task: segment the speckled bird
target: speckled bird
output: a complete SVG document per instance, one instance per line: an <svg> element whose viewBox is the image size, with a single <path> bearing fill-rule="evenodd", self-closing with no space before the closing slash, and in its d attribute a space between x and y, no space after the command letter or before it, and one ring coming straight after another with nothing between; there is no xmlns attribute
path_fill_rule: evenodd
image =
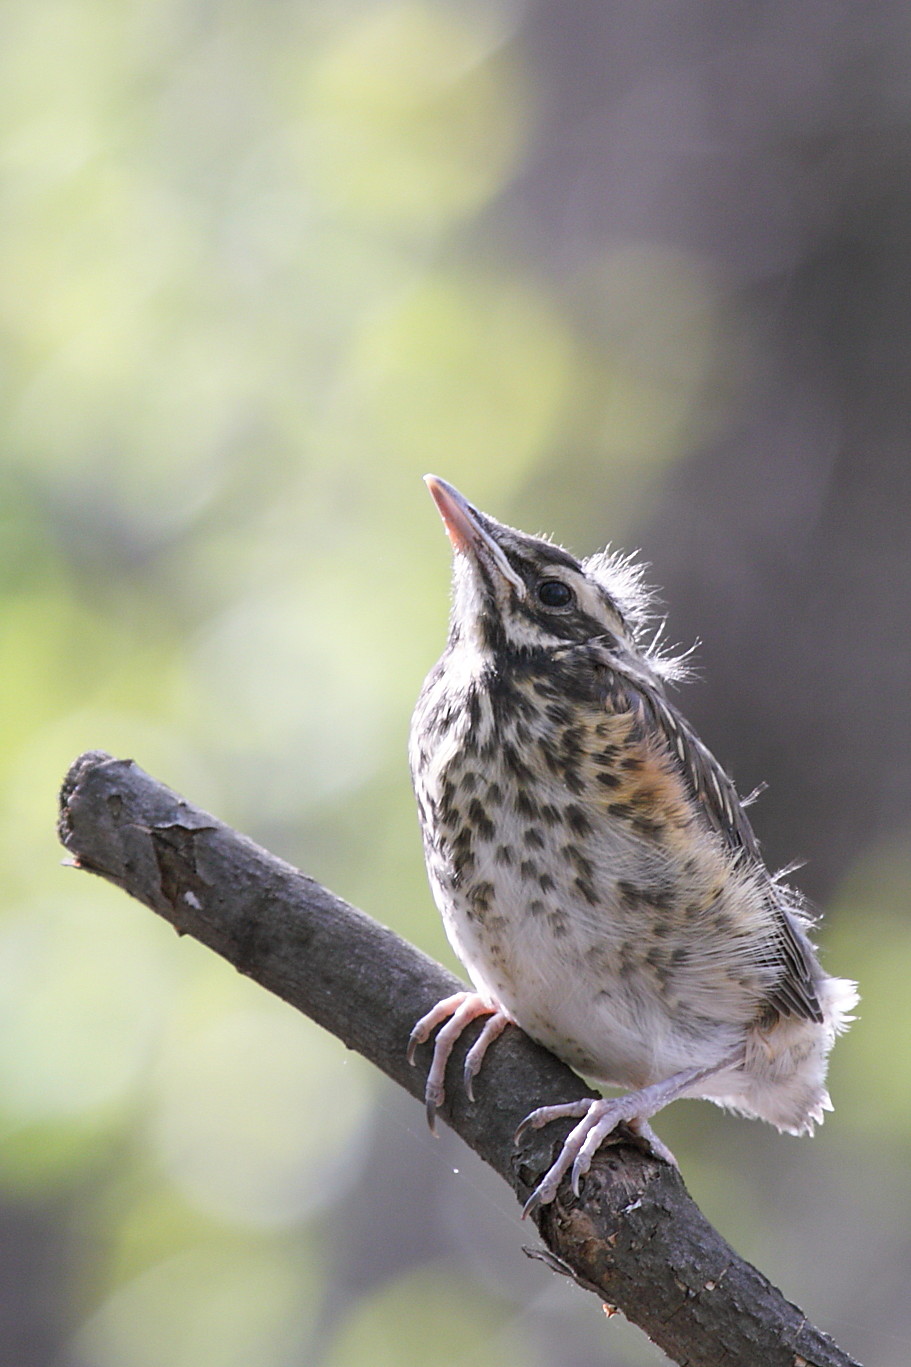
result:
<svg viewBox="0 0 911 1367"><path fill-rule="evenodd" d="M444 1098L445 1070L454 1044L470 1021L485 1015L485 1026L466 1058L464 1080L469 1092L487 1049L511 1021L591 1081L629 1090L619 1096L538 1109L525 1118L517 1135L565 1116L578 1121L525 1207L551 1202L568 1171L576 1193L597 1149L623 1122L665 1160L675 1161L648 1122L676 1097L701 1097L794 1134L810 1133L831 1105L825 1085L828 1053L857 999L854 984L825 974L809 937L809 919L798 895L768 870L733 782L668 698L666 685L682 676L681 664L657 647L641 571L629 558L603 552L581 562L556 544L507 527L475 508L445 480L426 476L454 549L454 593L447 646L423 686L412 721L410 759L430 884L449 939L476 988L447 998L416 1023L409 1056L437 1029L425 1095L430 1122Z"/></svg>

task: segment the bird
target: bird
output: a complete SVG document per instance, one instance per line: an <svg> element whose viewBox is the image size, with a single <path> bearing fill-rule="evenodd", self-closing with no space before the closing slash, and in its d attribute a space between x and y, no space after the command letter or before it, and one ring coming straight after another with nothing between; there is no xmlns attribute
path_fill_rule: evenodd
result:
<svg viewBox="0 0 911 1367"><path fill-rule="evenodd" d="M813 920L801 895L767 867L735 784L668 696L687 668L657 640L652 594L637 559L608 549L581 561L548 538L527 535L481 512L447 481L428 474L426 481L453 547L453 593L447 645L421 689L410 726L409 757L430 887L448 937L474 986L442 1000L416 1022L408 1043L409 1060L434 1036L424 1098L430 1125L446 1096L446 1069L455 1044L470 1022L484 1017L484 1026L465 1058L463 1082L470 1099L487 1050L512 1023L597 1086L623 1089L620 1094L537 1108L520 1123L515 1140L562 1118L575 1121L554 1161L527 1199L523 1215L553 1201L566 1174L576 1197L598 1147L631 1131L659 1160L677 1162L648 1122L677 1097L703 1098L796 1135L810 1134L832 1106L825 1084L829 1053L858 999L855 983L826 974L810 937Z"/></svg>

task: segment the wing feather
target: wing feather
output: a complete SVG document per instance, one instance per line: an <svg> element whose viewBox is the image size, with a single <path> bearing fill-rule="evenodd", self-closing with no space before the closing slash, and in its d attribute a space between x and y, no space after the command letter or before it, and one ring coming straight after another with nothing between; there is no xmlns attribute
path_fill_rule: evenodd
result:
<svg viewBox="0 0 911 1367"><path fill-rule="evenodd" d="M772 952L784 971L768 1002L775 1013L823 1022L823 1016L815 985L817 973L813 952L801 930L793 911L782 898L782 890L773 880L764 863L755 835L732 780L685 720L656 686L637 672L633 675L611 663L609 667L626 705L641 711L664 738L668 754L682 775L706 822L734 853L742 856L767 879L769 903L774 912L777 935Z"/></svg>

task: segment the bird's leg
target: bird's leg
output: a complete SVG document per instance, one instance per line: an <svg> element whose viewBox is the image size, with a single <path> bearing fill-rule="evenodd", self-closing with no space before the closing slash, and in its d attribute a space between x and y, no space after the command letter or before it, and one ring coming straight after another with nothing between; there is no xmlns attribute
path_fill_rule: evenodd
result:
<svg viewBox="0 0 911 1367"><path fill-rule="evenodd" d="M426 1041L437 1026L446 1021L435 1037L433 1054L425 1088L425 1101L428 1121L431 1131L435 1131L435 1116L445 1097L445 1071L454 1046L467 1026L481 1015L491 1016L466 1058L463 1077L469 1098L473 1100L472 1081L480 1068L487 1049L511 1020L506 1014L474 992L462 991L442 1000L416 1023L409 1037L407 1053L408 1061L413 1064L417 1047Z"/></svg>
<svg viewBox="0 0 911 1367"><path fill-rule="evenodd" d="M578 1196L582 1176L589 1170L593 1156L602 1143L624 1122L636 1133L646 1140L655 1156L677 1166L673 1155L652 1130L648 1122L651 1117L694 1085L713 1075L742 1062L744 1052L740 1049L712 1066L686 1069L662 1081L614 1098L584 1099L577 1102L540 1108L530 1113L519 1127L514 1140L518 1145L527 1130L541 1128L556 1119L581 1117L578 1124L570 1131L556 1160L525 1204L523 1217L540 1206L553 1201L563 1177L571 1169L572 1191Z"/></svg>

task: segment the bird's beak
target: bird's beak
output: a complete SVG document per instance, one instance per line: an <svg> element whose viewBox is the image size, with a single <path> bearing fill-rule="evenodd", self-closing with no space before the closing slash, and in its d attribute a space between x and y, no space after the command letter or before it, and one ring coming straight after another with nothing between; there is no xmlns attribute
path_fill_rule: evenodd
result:
<svg viewBox="0 0 911 1367"><path fill-rule="evenodd" d="M441 515L448 535L455 551L476 558L480 555L489 560L520 596L524 596L526 591L525 583L512 567L501 547L482 525L476 511L453 485L429 473L424 479Z"/></svg>

